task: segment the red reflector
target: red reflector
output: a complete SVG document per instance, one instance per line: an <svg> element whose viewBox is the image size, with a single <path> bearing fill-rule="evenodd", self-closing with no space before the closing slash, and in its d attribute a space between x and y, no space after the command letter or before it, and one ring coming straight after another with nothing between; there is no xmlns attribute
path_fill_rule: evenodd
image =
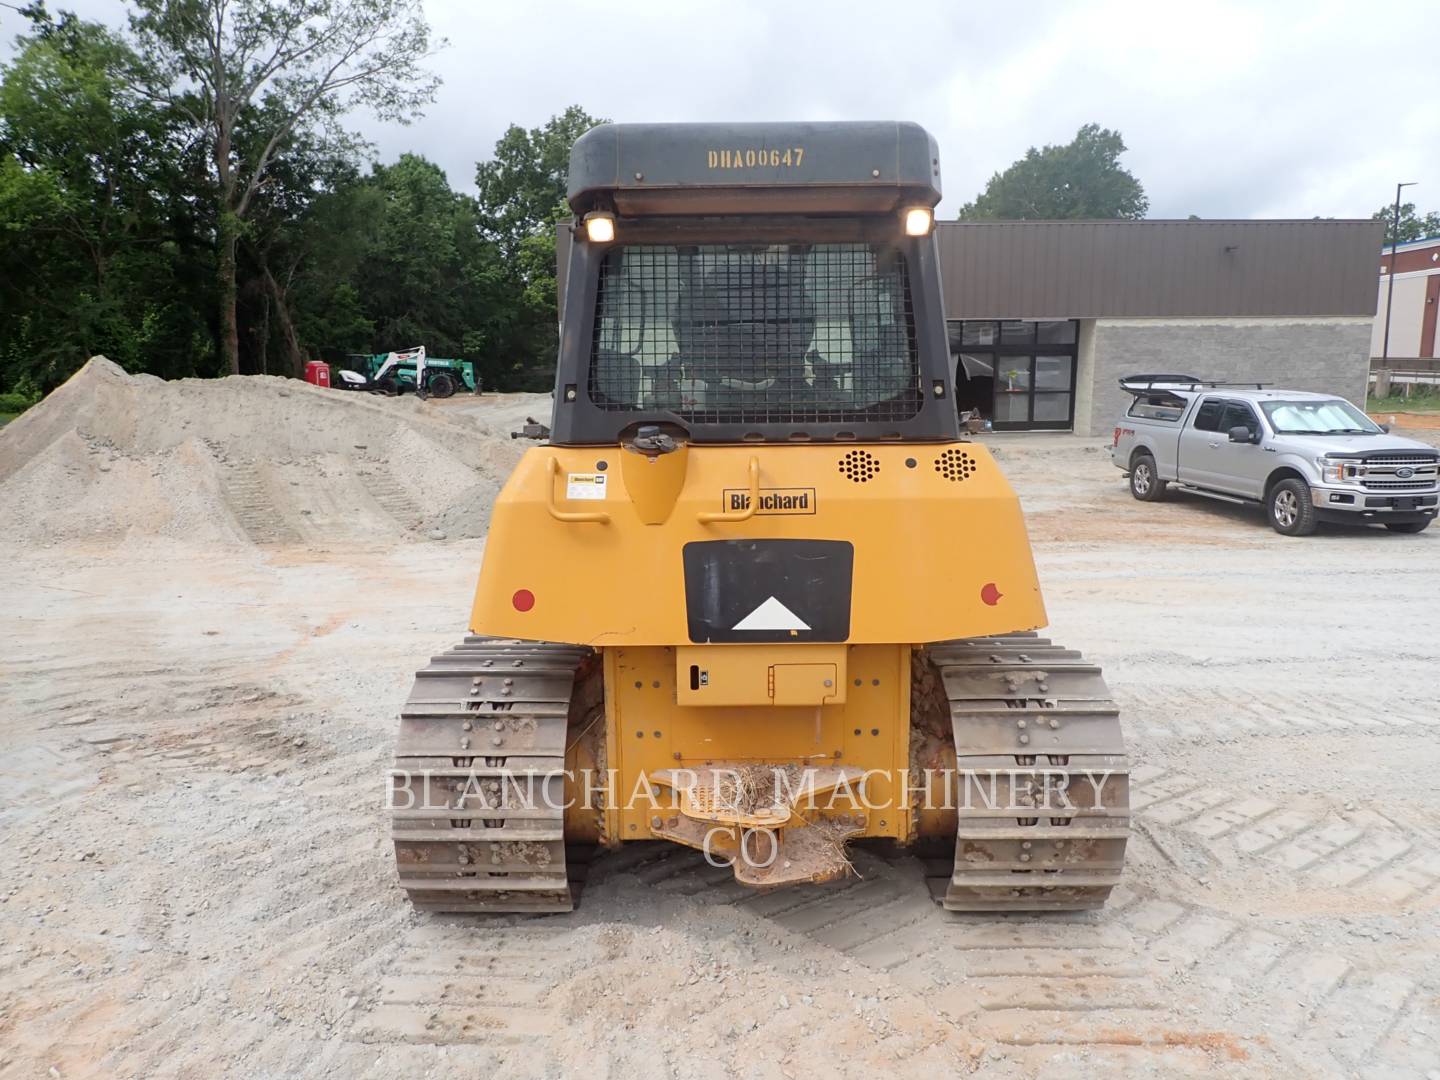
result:
<svg viewBox="0 0 1440 1080"><path fill-rule="evenodd" d="M517 611L524 612L528 612L534 607L535 601L534 595L530 590L522 589L515 592L512 598L512 604Z"/></svg>
<svg viewBox="0 0 1440 1080"><path fill-rule="evenodd" d="M990 606L995 606L1003 596L993 582L983 586L980 592L980 596L983 602Z"/></svg>

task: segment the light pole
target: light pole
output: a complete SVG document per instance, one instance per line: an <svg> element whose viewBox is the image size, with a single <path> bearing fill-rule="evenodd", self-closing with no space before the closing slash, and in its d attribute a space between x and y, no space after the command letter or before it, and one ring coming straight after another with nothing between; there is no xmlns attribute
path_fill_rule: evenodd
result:
<svg viewBox="0 0 1440 1080"><path fill-rule="evenodd" d="M1388 360L1388 348L1393 297L1393 290L1396 271L1396 251L1398 247L1398 239L1401 193L1404 186L1415 186L1415 182L1403 182L1397 184L1393 215L1391 257L1389 267L1389 280L1387 290L1387 302L1382 349L1382 360Z"/></svg>

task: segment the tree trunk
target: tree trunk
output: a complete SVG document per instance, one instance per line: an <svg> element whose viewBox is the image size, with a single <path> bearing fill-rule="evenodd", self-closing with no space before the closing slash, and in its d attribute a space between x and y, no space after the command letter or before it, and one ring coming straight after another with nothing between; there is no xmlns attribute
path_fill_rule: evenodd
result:
<svg viewBox="0 0 1440 1080"><path fill-rule="evenodd" d="M285 354L291 371L297 377L304 377L305 360L292 319L288 310L285 294L266 264L263 268L264 277L274 303L275 314L280 327Z"/></svg>
<svg viewBox="0 0 1440 1080"><path fill-rule="evenodd" d="M239 220L226 208L221 211L218 232L217 280L220 312L220 341L222 361L231 374L238 375L240 371L240 362L237 305L236 261Z"/></svg>
<svg viewBox="0 0 1440 1080"><path fill-rule="evenodd" d="M270 318L269 314L271 304L268 292L261 291L257 297L259 308L259 312L256 326L253 331L253 336L255 343L255 352L258 358L258 369L260 374L269 374L268 365L268 348L270 337Z"/></svg>

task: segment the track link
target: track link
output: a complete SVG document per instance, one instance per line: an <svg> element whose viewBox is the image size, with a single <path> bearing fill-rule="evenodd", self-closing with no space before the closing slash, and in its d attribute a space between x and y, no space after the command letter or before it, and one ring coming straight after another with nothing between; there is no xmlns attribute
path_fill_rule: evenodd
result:
<svg viewBox="0 0 1440 1080"><path fill-rule="evenodd" d="M470 637L420 670L403 708L390 783L392 837L400 883L418 909L449 912L562 912L573 910L580 868L567 855L564 826L564 776L568 731L579 710L575 690L593 664L593 651L575 645Z"/></svg>
<svg viewBox="0 0 1440 1080"><path fill-rule="evenodd" d="M1120 877L1129 830L1129 769L1116 706L1097 666L1033 633L945 642L926 648L946 690L956 753L958 825L953 868L929 878L933 895L946 909L956 911L1084 910L1102 907Z"/></svg>

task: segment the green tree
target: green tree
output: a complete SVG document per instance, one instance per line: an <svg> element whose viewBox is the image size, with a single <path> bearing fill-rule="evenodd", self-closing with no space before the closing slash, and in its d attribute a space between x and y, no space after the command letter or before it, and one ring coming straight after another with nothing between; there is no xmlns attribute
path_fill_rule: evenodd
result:
<svg viewBox="0 0 1440 1080"><path fill-rule="evenodd" d="M0 386L51 387L69 375L89 354L102 351L129 369L184 376L207 370L209 335L202 317L203 298L194 285L207 257L184 208L193 201L185 173L186 153L170 116L129 89L126 80L139 61L124 43L103 27L67 16L53 22L38 7L30 10L34 31L20 40L17 57L0 71L0 275Z"/></svg>
<svg viewBox="0 0 1440 1080"><path fill-rule="evenodd" d="M1401 203L1398 233L1395 227L1395 211L1393 203L1377 210L1371 216L1373 220L1383 221L1385 225L1385 236L1384 243L1388 245L1395 242L1406 243L1421 239L1440 236L1440 212L1432 211L1422 215L1418 214L1414 203Z"/></svg>
<svg viewBox="0 0 1440 1080"><path fill-rule="evenodd" d="M965 204L958 213L961 220L1142 219L1148 210L1148 199L1139 180L1118 163L1126 148L1120 133L1089 123L1080 129L1069 144L1030 148L1024 157L991 178L983 192L972 202Z"/></svg>
<svg viewBox="0 0 1440 1080"><path fill-rule="evenodd" d="M420 66L431 50L430 32L416 0L136 0L130 27L145 63L137 72L149 93L188 119L194 132L206 142L212 170L211 195L215 214L219 339L222 359L232 373L240 370L237 306L237 248L252 208L276 161L302 132L315 139L338 136L338 118L357 107L365 107L381 118L406 122L433 97L439 81ZM241 137L247 118L253 126L250 139Z"/></svg>
<svg viewBox="0 0 1440 1080"><path fill-rule="evenodd" d="M296 373L305 357L425 345L433 354L476 360L489 387L541 389L552 377L556 343L555 222L567 215L563 193L571 144L596 121L576 106L532 131L512 126L477 173L480 198L452 190L442 170L414 154L359 172L366 145L339 126L345 108L364 102L382 110L417 104L434 86L398 55L427 41L411 0L311 0L281 10L280 0L138 0L128 39L66 14L51 20L38 2L25 7L32 30L0 73L0 390L28 399L63 380L91 354L102 351L129 369L173 377L244 370ZM363 67L368 63L399 71L408 82L403 93ZM322 56L340 59L332 70L313 67ZM373 40L355 37L362 22L378 34Z"/></svg>
<svg viewBox="0 0 1440 1080"><path fill-rule="evenodd" d="M476 360L487 386L514 386L513 374L502 360L518 310L509 271L498 247L483 235L474 198L452 190L442 169L417 155L403 155L394 165L373 165L371 174L318 199L307 216L300 248L307 252L297 265L293 281L297 327L308 348L324 348L333 358L344 352L377 352L423 344L433 355Z"/></svg>
<svg viewBox="0 0 1440 1080"><path fill-rule="evenodd" d="M423 344L437 355L457 356L466 350L466 335L493 317L494 279L500 259L497 251L481 236L473 199L452 191L442 169L421 157L406 154L392 166L375 166L369 184L378 213L372 216L367 237L369 242L354 278L378 337L388 349Z"/></svg>
<svg viewBox="0 0 1440 1080"><path fill-rule="evenodd" d="M591 116L580 105L572 105L540 126L527 130L513 123L496 143L492 159L477 164L478 209L483 233L504 255L502 286L504 290L506 319L493 321L484 337L489 347L499 350L506 385L533 390L546 389L552 377L558 341L557 322L555 225L570 215L565 199L570 151L576 139L591 128L607 121Z"/></svg>
<svg viewBox="0 0 1440 1080"><path fill-rule="evenodd" d="M299 268L318 248L335 242L334 236L322 236L308 224L318 203L330 193L358 181L359 173L353 161L368 147L343 132L301 128L288 139L283 153L277 154L250 208L250 215L242 235L237 261L237 318L249 370L301 375L307 355L293 317L291 291ZM242 144L266 138L275 121L264 108L243 114L237 137Z"/></svg>
<svg viewBox="0 0 1440 1080"><path fill-rule="evenodd" d="M565 199L570 150L576 139L591 128L606 121L590 116L580 105L571 105L562 113L552 117L542 126L528 130L512 123L495 145L493 159L477 164L476 173L482 227L486 235L500 245L507 255L514 255L525 239L552 227L557 218L568 213Z"/></svg>

